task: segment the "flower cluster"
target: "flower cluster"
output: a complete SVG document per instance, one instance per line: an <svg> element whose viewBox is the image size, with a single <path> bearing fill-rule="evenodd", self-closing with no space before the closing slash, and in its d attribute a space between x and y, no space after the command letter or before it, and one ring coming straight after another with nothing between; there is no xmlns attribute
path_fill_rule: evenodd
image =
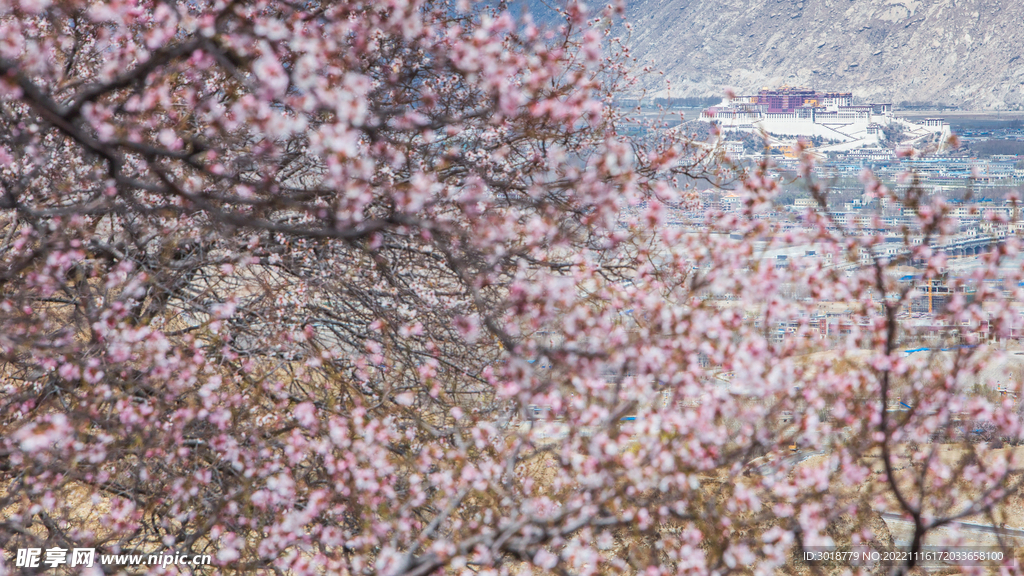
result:
<svg viewBox="0 0 1024 576"><path fill-rule="evenodd" d="M884 536L880 512L906 513L918 539L953 520L994 510L1017 493L1014 453L969 442L948 458L954 428L982 422L991 438L1021 439L1021 416L1013 401L977 391L992 387L984 368L1007 354L989 342L1011 336L1021 272L1006 269L1021 247L1008 237L971 273L979 291L934 313L952 352L904 358L900 346L931 334L902 321L914 291L895 285L896 259L877 257L859 265L886 237L850 234L829 217L826 189L811 187L820 203L797 232L768 219L780 190L767 161L745 172L677 131L624 114L613 98L632 87L634 62L616 23L619 5L592 12L573 2L546 23L496 7L432 0L313 2L0 0L0 506L4 547L212 556L211 573L366 574L705 574L747 570L766 575L790 564L793 549ZM729 179L741 197L741 211L692 215L695 182ZM951 229L946 206L917 198L914 231L937 240ZM843 303L852 319L827 341L810 321L821 302ZM764 261L763 252L802 244L831 255L834 265L796 259L780 267ZM907 256L929 281L943 274L945 254L908 240ZM898 196L868 174L864 187L877 198ZM961 329L985 321L993 338Z"/></svg>

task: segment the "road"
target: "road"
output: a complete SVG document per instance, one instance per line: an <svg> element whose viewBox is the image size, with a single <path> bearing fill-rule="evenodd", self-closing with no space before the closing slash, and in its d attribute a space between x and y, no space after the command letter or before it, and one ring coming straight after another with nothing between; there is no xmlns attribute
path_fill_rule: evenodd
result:
<svg viewBox="0 0 1024 576"><path fill-rule="evenodd" d="M961 534L969 537L973 532L977 537L983 534L988 535L999 535L1015 539L1016 540L1024 541L1024 530L1015 528L1007 528L990 525L971 522L959 522ZM905 519L902 515L888 512L880 512L881 517L890 527L890 529L899 527L909 531L913 529L913 522ZM905 545L909 545L909 541L904 543L897 539L894 531L894 539L898 544ZM985 539L991 538L986 535Z"/></svg>

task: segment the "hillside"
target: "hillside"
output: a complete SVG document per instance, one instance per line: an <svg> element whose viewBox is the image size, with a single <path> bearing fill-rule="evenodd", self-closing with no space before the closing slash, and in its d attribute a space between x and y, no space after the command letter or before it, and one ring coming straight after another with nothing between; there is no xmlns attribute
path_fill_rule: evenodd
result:
<svg viewBox="0 0 1024 576"><path fill-rule="evenodd" d="M627 19L635 25L630 43L640 60L665 73L672 85L672 96L700 96L721 93L726 86L747 94L763 86L804 85L829 90L852 91L856 100L919 101L993 109L1024 108L1024 3L1007 0L790 0L705 2L692 0L627 0ZM663 80L651 79L648 89L664 88Z"/></svg>

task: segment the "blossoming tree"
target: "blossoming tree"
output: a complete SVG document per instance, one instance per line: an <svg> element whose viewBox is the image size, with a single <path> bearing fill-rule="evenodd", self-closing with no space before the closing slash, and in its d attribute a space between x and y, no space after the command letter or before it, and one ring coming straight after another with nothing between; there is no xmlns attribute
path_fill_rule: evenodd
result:
<svg viewBox="0 0 1024 576"><path fill-rule="evenodd" d="M996 243L970 279L979 286L971 301L958 294L923 327L905 321L916 288L897 284L893 269L913 263L922 283L941 277L947 255L935 248L952 229L947 207L911 182L894 192L866 174L867 196L903 200L915 216L903 229L857 235L836 222L806 157L803 176L817 203L795 228L776 209L777 182L767 161L746 171L671 129L638 131L612 100L631 87L633 66L612 7L595 12L570 4L555 24L540 26L500 5L484 8L438 1L380 2L2 0L0 15L0 547L213 555L212 566L170 566L185 573L368 574L423 576L428 574L767 573L793 564L800 547L867 543L881 550L893 542L881 514L902 518L916 550L930 533L966 518L999 518L1020 482L1014 452L973 441L954 449L958 428L983 426L991 439L1018 440L1022 432L1014 399L994 394L981 369L1008 354L992 339L1011 335L1020 269L1007 268L1020 246L1013 236ZM739 211L695 213L694 182L727 180L742 197ZM798 257L776 267L762 253L780 246L811 246L829 259ZM832 333L811 322L822 302L842 303L848 314ZM925 339L953 352L908 356L900 350ZM878 249L901 232L894 254ZM11 552L0 571L16 572Z"/></svg>

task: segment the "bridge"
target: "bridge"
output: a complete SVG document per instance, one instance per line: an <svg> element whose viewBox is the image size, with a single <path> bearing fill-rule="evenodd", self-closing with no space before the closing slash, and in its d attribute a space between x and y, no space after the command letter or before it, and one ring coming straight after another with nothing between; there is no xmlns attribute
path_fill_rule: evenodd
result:
<svg viewBox="0 0 1024 576"><path fill-rule="evenodd" d="M979 255L989 251L994 247L1002 243L1005 237L993 235L958 234L944 241L932 244L932 248L939 252L944 253L949 257L965 257ZM903 244L904 240L902 236L895 236L890 238L888 242L873 247L873 255L877 257L892 257L904 256L909 253L909 249ZM899 245L893 246L897 241Z"/></svg>
<svg viewBox="0 0 1024 576"><path fill-rule="evenodd" d="M969 256L978 255L989 251L994 247L1003 242L1003 238L992 235L956 235L956 236L934 248L944 252L949 256Z"/></svg>

